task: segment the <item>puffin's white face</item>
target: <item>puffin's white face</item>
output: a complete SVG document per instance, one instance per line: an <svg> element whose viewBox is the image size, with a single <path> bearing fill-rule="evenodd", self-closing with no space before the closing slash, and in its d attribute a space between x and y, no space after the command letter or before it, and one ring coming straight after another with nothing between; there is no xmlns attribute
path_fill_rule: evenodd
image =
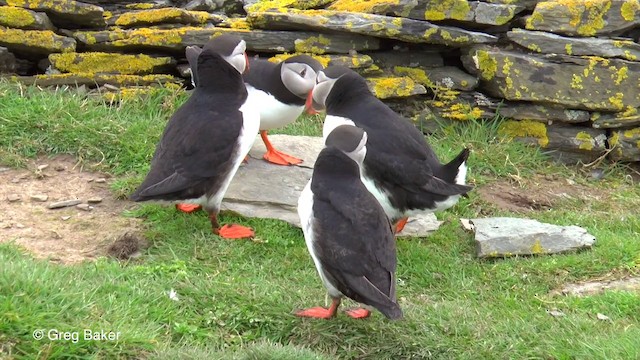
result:
<svg viewBox="0 0 640 360"><path fill-rule="evenodd" d="M319 71L317 75L316 80L316 84L313 90L312 96L313 100L313 108L316 110L321 110L326 108L326 101L328 96L336 82L340 78L334 79L327 77L323 71Z"/></svg>
<svg viewBox="0 0 640 360"><path fill-rule="evenodd" d="M223 58L235 68L238 72L242 74L246 71L248 64L248 59L246 53L245 54L246 48L246 42L242 39L234 49L231 55Z"/></svg>
<svg viewBox="0 0 640 360"><path fill-rule="evenodd" d="M345 154L351 158L353 160L360 166L362 166L364 160L366 155L367 132L364 132L361 140L359 144L355 150L351 152Z"/></svg>
<svg viewBox="0 0 640 360"><path fill-rule="evenodd" d="M292 93L301 98L305 99L314 86L316 78L316 72L308 64L300 63L283 63L281 67L281 79L286 88Z"/></svg>

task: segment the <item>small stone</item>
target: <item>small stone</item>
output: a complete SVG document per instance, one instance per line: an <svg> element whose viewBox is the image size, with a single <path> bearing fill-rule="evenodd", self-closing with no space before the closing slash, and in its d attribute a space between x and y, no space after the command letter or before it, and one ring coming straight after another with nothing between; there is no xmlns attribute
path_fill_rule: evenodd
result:
<svg viewBox="0 0 640 360"><path fill-rule="evenodd" d="M26 225L24 225L20 223L16 223L15 225L16 227L21 229L26 227L24 226Z"/></svg>
<svg viewBox="0 0 640 360"><path fill-rule="evenodd" d="M60 218L64 221L66 221L70 219L72 217L70 216L63 216Z"/></svg>
<svg viewBox="0 0 640 360"><path fill-rule="evenodd" d="M54 209L68 207L76 205L81 203L81 200L77 199L69 199L71 200L67 200L51 203L48 206L49 209Z"/></svg>
<svg viewBox="0 0 640 360"><path fill-rule="evenodd" d="M104 178L99 178L95 179L95 182L98 183L105 183L106 181L106 179Z"/></svg>
<svg viewBox="0 0 640 360"><path fill-rule="evenodd" d="M10 194L7 196L7 200L10 202L16 202L20 200L21 198L21 196L17 194Z"/></svg>
<svg viewBox="0 0 640 360"><path fill-rule="evenodd" d="M576 184L574 180L570 179L566 179L567 184L572 186Z"/></svg>
<svg viewBox="0 0 640 360"><path fill-rule="evenodd" d="M597 313L596 317L597 317L598 320L605 321L610 321L611 319L607 316L601 313Z"/></svg>
<svg viewBox="0 0 640 360"><path fill-rule="evenodd" d="M474 230L474 226L473 225L469 219L461 218L460 221L464 230L468 231L472 231Z"/></svg>
<svg viewBox="0 0 640 360"><path fill-rule="evenodd" d="M547 313L554 317L561 317L565 316L565 313L556 309L552 309L554 310L548 310Z"/></svg>
<svg viewBox="0 0 640 360"><path fill-rule="evenodd" d="M77 204L76 207L81 210L86 211L90 211L94 208L88 204Z"/></svg>
<svg viewBox="0 0 640 360"><path fill-rule="evenodd" d="M90 179L88 179L87 182L90 182L88 183L93 182L94 182L94 179L92 178Z"/></svg>
<svg viewBox="0 0 640 360"><path fill-rule="evenodd" d="M0 167L0 173L5 172L10 170L10 168L6 167Z"/></svg>
<svg viewBox="0 0 640 360"><path fill-rule="evenodd" d="M93 197L95 198L90 198L86 201L90 204L93 204L102 202L103 200L103 198L99 197Z"/></svg>
<svg viewBox="0 0 640 360"><path fill-rule="evenodd" d="M49 164L45 164L37 166L37 170L41 171L49 167Z"/></svg>
<svg viewBox="0 0 640 360"><path fill-rule="evenodd" d="M38 194L34 195L31 195L30 197L32 201L44 202L48 200L48 195L42 194Z"/></svg>

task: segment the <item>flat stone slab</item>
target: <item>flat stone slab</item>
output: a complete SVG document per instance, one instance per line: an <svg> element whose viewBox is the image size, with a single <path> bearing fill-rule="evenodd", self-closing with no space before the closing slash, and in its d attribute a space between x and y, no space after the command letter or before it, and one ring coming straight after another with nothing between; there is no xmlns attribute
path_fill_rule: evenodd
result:
<svg viewBox="0 0 640 360"><path fill-rule="evenodd" d="M55 28L45 13L36 12L23 8L11 6L0 6L0 26L12 28L38 30L54 30Z"/></svg>
<svg viewBox="0 0 640 360"><path fill-rule="evenodd" d="M0 46L4 46L12 52L22 54L36 55L41 56L56 52L74 52L76 49L76 41L72 38L58 35L52 31L48 30L25 30L6 28L0 28Z"/></svg>
<svg viewBox="0 0 640 360"><path fill-rule="evenodd" d="M56 26L68 28L91 27L103 27L107 24L104 19L104 10L102 7L87 3L71 0L58 0L54 1L46 0L2 0L0 3L5 3L10 6L21 7L32 10L45 12Z"/></svg>
<svg viewBox="0 0 640 360"><path fill-rule="evenodd" d="M277 219L285 221L295 226L300 227L297 211L297 203L301 192L311 177L316 157L323 147L322 137L279 135L270 135L269 137L275 148L290 155L303 159L303 163L298 166L282 166L269 163L261 159L266 150L262 140L258 136L249 154L250 158L247 164L242 165L235 176L227 192L222 205L222 210L228 210L236 212L244 216ZM400 236L409 236L424 237L438 229L440 223L431 212L410 219Z"/></svg>
<svg viewBox="0 0 640 360"><path fill-rule="evenodd" d="M475 234L477 256L481 258L514 256L515 255L532 255L558 253L586 248L590 248L596 241L595 237L589 234L586 229L576 226L562 226L544 223L530 219L502 217L494 218L479 218L470 220Z"/></svg>
<svg viewBox="0 0 640 360"><path fill-rule="evenodd" d="M627 161L640 161L640 127L629 129L612 131L609 140L609 144L614 148L610 155L614 160Z"/></svg>

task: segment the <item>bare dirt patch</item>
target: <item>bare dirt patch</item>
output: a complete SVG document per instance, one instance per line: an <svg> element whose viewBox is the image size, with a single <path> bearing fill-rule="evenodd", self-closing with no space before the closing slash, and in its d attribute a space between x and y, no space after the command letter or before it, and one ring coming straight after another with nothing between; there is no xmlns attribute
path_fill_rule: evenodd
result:
<svg viewBox="0 0 640 360"><path fill-rule="evenodd" d="M477 190L482 200L495 205L498 209L522 213L526 212L552 209L559 201L575 199L588 201L591 200L601 201L607 198L606 191L593 187L589 187L578 184L570 180L546 176L535 176L529 179L518 179L518 181L498 180L481 187Z"/></svg>
<svg viewBox="0 0 640 360"><path fill-rule="evenodd" d="M580 283L566 284L563 288L553 291L551 294L558 295L588 296L602 293L606 291L624 291L640 293L640 277L626 277L628 278L620 279L594 280Z"/></svg>
<svg viewBox="0 0 640 360"><path fill-rule="evenodd" d="M41 158L30 163L26 169L11 169L3 168L0 173L0 242L14 242L30 251L37 257L68 264L89 260L107 254L109 245L125 233L137 233L141 226L138 219L122 217L122 212L134 205L129 202L115 199L109 188L110 179L107 175L83 170L72 156L59 156L54 158ZM49 209L48 204L69 199L79 199L81 204L57 209Z"/></svg>

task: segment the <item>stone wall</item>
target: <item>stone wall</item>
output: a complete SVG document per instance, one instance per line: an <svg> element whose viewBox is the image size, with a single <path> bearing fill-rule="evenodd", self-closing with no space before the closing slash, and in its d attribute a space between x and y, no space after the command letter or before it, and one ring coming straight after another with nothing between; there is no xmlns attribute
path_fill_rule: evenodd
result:
<svg viewBox="0 0 640 360"><path fill-rule="evenodd" d="M43 85L78 84L100 88L117 99L138 90L137 86L163 84L188 87L189 74L183 52L187 45L202 45L210 38L224 32L236 33L246 39L250 53L278 61L294 53L311 53L324 64L339 64L351 67L366 77L374 94L428 129L436 122L463 121L480 118L492 119L497 113L508 119L499 130L505 135L547 149L559 159L569 162L590 162L605 155L613 160L640 162L640 43L640 0L492 0L478 1L456 0L425 1L411 0L275 0L271 1L239 0L158 0L151 2L88 0L81 2L69 0L0 0L0 72L25 83Z"/></svg>

